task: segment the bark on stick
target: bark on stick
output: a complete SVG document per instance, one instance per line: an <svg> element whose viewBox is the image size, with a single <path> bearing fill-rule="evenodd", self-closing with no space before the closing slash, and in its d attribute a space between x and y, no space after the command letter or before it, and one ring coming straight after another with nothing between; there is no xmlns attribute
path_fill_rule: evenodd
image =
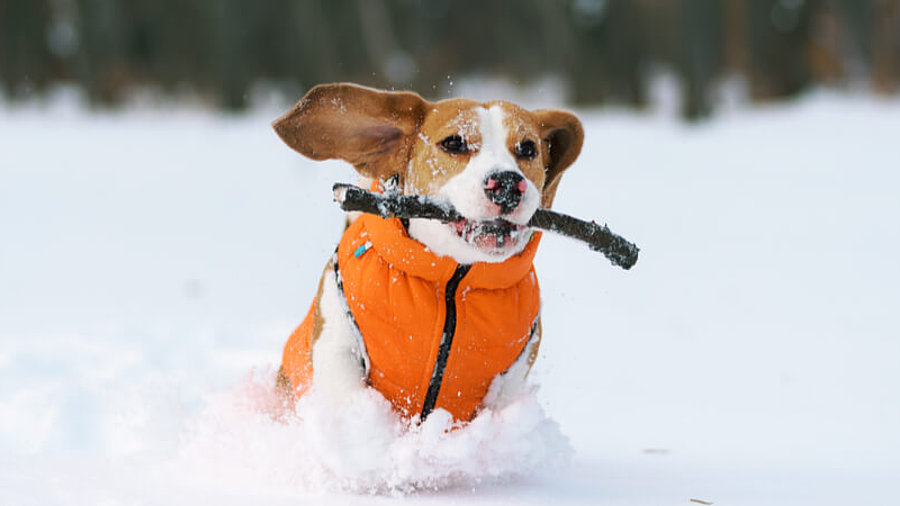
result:
<svg viewBox="0 0 900 506"><path fill-rule="evenodd" d="M368 191L350 184L336 183L333 187L334 197L344 211L360 211L385 217L436 219L443 222L452 222L464 219L453 207L446 203L436 201L424 196L407 196L394 193L381 194ZM589 222L547 209L538 209L529 222L528 226L570 237L584 242L593 250L603 253L613 264L628 270L637 262L639 247L614 233L605 225L600 225L593 221Z"/></svg>

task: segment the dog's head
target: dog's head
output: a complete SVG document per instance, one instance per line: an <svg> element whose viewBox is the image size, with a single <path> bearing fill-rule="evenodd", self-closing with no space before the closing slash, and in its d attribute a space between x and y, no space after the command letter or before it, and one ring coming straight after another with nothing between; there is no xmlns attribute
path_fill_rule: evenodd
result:
<svg viewBox="0 0 900 506"><path fill-rule="evenodd" d="M479 103L461 98L429 103L413 92L385 92L348 84L333 84L316 86L285 115L272 124L277 133L291 148L314 160L341 159L351 163L363 177L381 180L397 175L399 187L404 194L425 195L450 202L466 219L448 225L432 220L410 220L409 234L437 254L450 256L460 263L500 262L522 251L532 232L525 226L538 207L551 207L562 173L578 157L583 141L583 131L579 120L571 113L554 110L528 111L508 102Z"/></svg>

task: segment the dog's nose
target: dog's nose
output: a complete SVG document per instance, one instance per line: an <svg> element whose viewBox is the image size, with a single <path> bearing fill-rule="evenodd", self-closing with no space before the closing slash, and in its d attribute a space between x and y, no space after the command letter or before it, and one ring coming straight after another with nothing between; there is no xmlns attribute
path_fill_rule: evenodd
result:
<svg viewBox="0 0 900 506"><path fill-rule="evenodd" d="M489 174L485 180L484 185L484 191L490 201L496 204L500 207L500 214L510 214L517 208L527 188L527 185L522 175L513 171L500 171Z"/></svg>

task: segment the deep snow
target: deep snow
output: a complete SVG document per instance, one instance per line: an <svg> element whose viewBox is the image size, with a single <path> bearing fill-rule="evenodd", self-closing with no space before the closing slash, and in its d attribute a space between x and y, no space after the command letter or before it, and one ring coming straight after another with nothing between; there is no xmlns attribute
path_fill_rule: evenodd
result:
<svg viewBox="0 0 900 506"><path fill-rule="evenodd" d="M330 199L332 182L352 180L352 171L338 162L308 162L282 145L267 124L282 111L267 110L236 118L175 109L92 115L67 102L0 109L0 504L388 503L411 482L425 487L401 499L405 503L678 505L694 498L729 505L900 504L900 463L900 326L897 322L900 240L896 138L900 132L900 101L819 93L790 104L732 111L700 126L687 126L665 117L607 110L582 112L587 138L582 157L563 179L556 209L584 218L597 218L642 247L636 268L624 273L581 245L561 238L545 237L536 264L544 292L544 339L534 378L541 388L516 409L451 442L422 442L443 432L415 436L391 433L390 417L371 398L342 413L327 406L310 411L326 418L301 427L273 422L256 412L287 335L305 314L319 275L340 233L342 216ZM544 469L533 458L565 461L571 447L570 463ZM336 465L315 466L333 450Z"/></svg>

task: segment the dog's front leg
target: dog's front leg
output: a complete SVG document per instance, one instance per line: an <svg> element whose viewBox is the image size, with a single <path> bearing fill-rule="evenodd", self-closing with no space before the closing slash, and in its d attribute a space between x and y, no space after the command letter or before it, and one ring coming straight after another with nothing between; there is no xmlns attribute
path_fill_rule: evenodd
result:
<svg viewBox="0 0 900 506"><path fill-rule="evenodd" d="M540 316L534 323L529 340L521 353L514 363L505 371L494 378L482 404L484 408L495 410L501 409L519 398L526 389L526 378L537 357L541 339L541 331Z"/></svg>
<svg viewBox="0 0 900 506"><path fill-rule="evenodd" d="M336 280L334 268L330 265L324 272L318 301L321 330L312 347L313 388L333 399L348 399L349 395L365 387L367 372L367 358L363 344L356 328L350 320L350 316Z"/></svg>

